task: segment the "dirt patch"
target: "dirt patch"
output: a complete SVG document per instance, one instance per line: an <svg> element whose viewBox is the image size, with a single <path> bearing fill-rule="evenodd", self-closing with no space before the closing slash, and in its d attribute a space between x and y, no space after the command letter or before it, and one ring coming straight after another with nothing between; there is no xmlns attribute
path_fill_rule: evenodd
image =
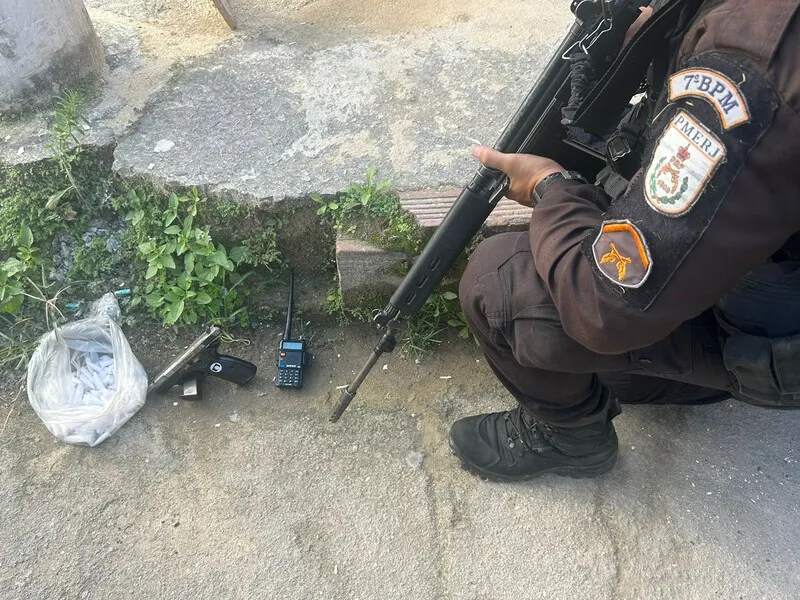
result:
<svg viewBox="0 0 800 600"><path fill-rule="evenodd" d="M533 36L539 39L556 38L562 35L571 19L567 3L559 0L502 0L490 3L473 0L413 0L376 2L369 0L238 0L234 5L234 12L241 29L254 29L288 20L331 28L345 29L369 33L394 34L456 26L465 28L476 40L488 46L512 50L528 43Z"/></svg>

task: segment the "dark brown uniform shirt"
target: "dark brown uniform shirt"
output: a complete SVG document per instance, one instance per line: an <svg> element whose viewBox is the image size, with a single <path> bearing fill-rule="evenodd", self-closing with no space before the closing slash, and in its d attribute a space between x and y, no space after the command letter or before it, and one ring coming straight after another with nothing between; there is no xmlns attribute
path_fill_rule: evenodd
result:
<svg viewBox="0 0 800 600"><path fill-rule="evenodd" d="M657 342L683 323L713 306L738 279L773 255L800 227L800 19L797 0L730 0L700 15L685 37L669 85L669 103L652 121L647 133L648 145L641 168L624 195L612 204L597 187L572 181L558 181L547 189L533 214L529 235L536 268L553 299L567 334L589 349L602 354L621 353Z"/></svg>

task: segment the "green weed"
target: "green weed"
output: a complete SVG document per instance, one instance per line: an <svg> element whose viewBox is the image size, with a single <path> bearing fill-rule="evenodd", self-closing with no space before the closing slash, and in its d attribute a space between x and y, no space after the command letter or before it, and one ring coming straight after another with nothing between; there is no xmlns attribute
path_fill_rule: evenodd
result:
<svg viewBox="0 0 800 600"><path fill-rule="evenodd" d="M61 177L56 164L44 165L35 176L30 167L14 168L7 168L0 171L0 255L10 253L14 248L20 224L36 226L38 243L49 242L59 230L65 230L66 222L63 217L54 211L46 210L45 205L53 189L61 189ZM36 177L42 172L44 177ZM54 178L58 182L53 185Z"/></svg>
<svg viewBox="0 0 800 600"><path fill-rule="evenodd" d="M375 182L375 168L369 168L366 174L364 182L351 184L333 198L324 198L317 195L311 197L318 205L317 213L337 231L356 233L359 227L366 227L365 236L372 242L384 248L402 251L412 255L420 251L424 243L421 232L412 215L403 209L396 195L392 192L388 181Z"/></svg>
<svg viewBox="0 0 800 600"><path fill-rule="evenodd" d="M64 286L53 292L55 284L47 281L40 251L34 242L33 231L26 225L22 225L18 233L15 252L0 264L0 321L4 324L0 331L0 365L15 363L17 368L30 357L32 341L49 329L65 321L64 314L59 310L60 297L69 286Z"/></svg>
<svg viewBox="0 0 800 600"><path fill-rule="evenodd" d="M73 165L80 155L83 147L78 136L83 136L82 124L89 124L83 113L84 105L84 97L79 91L67 91L60 99L53 116L53 120L50 131L51 142L45 145L52 153L69 185L51 195L45 207L52 211L66 194L74 193L80 200L84 200L84 194L73 173Z"/></svg>
<svg viewBox="0 0 800 600"><path fill-rule="evenodd" d="M130 224L130 243L136 248L136 259L145 274L135 289L134 306L143 303L150 314L156 316L166 325L182 324L193 325L201 321L225 326L237 323L243 327L248 325L248 317L244 302L244 294L240 287L250 274L237 271L247 251L242 245L228 250L222 245L213 241L207 228L201 227L197 221L199 207L204 203L195 189L187 196L169 195L167 208L162 210L158 201L142 189L128 191L126 198L129 211L125 218Z"/></svg>
<svg viewBox="0 0 800 600"><path fill-rule="evenodd" d="M212 210L215 211L218 216L223 219L234 219L241 216L244 212L243 207L239 204L230 200L218 200L213 203Z"/></svg>
<svg viewBox="0 0 800 600"><path fill-rule="evenodd" d="M277 220L271 219L266 219L263 225L263 229L242 241L242 246L244 250L241 261L242 263L255 267L263 267L270 271L281 264L281 253L278 244L278 238L277 229L280 224Z"/></svg>
<svg viewBox="0 0 800 600"><path fill-rule="evenodd" d="M441 343L440 335L449 327L457 329L460 337L464 339L469 339L469 330L464 316L458 303L458 295L451 291L433 292L418 312L410 318L401 340L403 349L419 359Z"/></svg>
<svg viewBox="0 0 800 600"><path fill-rule="evenodd" d="M39 265L39 250L33 244L33 235L30 227L24 225L20 227L17 239L17 247L15 255L7 258L0 266L0 312L12 315L17 315L29 294L26 291L26 282Z"/></svg>

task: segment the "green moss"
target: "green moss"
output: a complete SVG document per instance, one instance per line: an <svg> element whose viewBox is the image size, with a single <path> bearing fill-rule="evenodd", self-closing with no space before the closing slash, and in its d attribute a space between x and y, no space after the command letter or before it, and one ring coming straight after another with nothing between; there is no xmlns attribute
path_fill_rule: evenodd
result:
<svg viewBox="0 0 800 600"><path fill-rule="evenodd" d="M8 254L11 250L21 224L35 225L38 232L37 241L51 241L57 232L66 228L64 216L55 211L46 210L45 206L50 195L58 191L63 181L59 176L57 164L45 160L38 169L33 165L0 168L0 253Z"/></svg>
<svg viewBox="0 0 800 600"><path fill-rule="evenodd" d="M112 214L108 199L117 192L118 186L111 174L112 148L105 147L82 151L72 165L73 177L82 190L83 198L64 195L56 206L48 208L48 203L53 196L67 188L69 182L57 161L48 159L21 166L0 166L0 255L9 254L20 225L25 224L30 226L40 247L44 249L50 249L57 234L63 232L79 231L92 219Z"/></svg>
<svg viewBox="0 0 800 600"><path fill-rule="evenodd" d="M221 219L234 219L240 217L246 210L239 204L230 200L224 199L220 200L217 200L209 204L209 212L215 214Z"/></svg>
<svg viewBox="0 0 800 600"><path fill-rule="evenodd" d="M282 256L278 246L278 236L277 232L278 222L274 220L267 220L264 224L264 228L249 237L244 239L241 244L246 250L242 260L243 263L255 267L261 267L271 270L280 265Z"/></svg>
<svg viewBox="0 0 800 600"><path fill-rule="evenodd" d="M97 236L91 240L88 246L83 243L76 243L76 248L73 255L74 261L67 275L67 280L73 282L81 281L86 282L71 291L71 296L80 299L95 298L100 295L125 284L133 279L133 271L132 267L134 255L131 248L122 246L122 240L119 240L121 246L116 252L109 248L106 237Z"/></svg>

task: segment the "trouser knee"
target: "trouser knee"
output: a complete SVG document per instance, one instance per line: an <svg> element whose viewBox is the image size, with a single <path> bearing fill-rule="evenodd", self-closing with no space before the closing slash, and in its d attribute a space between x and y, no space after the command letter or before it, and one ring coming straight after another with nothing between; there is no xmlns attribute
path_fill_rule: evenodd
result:
<svg viewBox="0 0 800 600"><path fill-rule="evenodd" d="M508 233L494 236L482 242L472 254L459 284L459 298L462 309L469 323L474 326L503 326L496 321L505 317L504 294L500 274L501 267L516 253L521 251L530 252L526 233Z"/></svg>

